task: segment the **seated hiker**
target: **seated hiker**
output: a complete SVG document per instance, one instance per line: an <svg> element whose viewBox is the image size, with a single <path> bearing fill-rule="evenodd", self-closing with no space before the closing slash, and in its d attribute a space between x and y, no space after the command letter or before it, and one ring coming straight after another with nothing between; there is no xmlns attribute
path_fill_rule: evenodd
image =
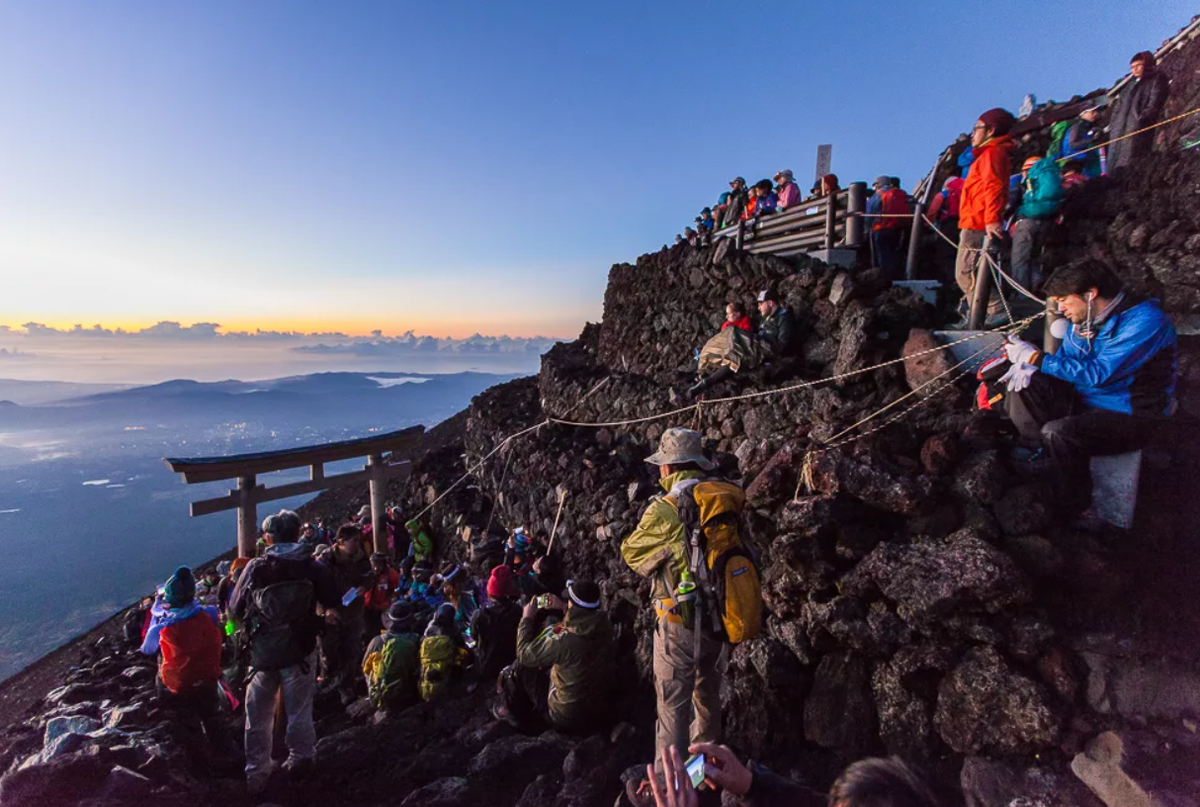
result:
<svg viewBox="0 0 1200 807"><path fill-rule="evenodd" d="M407 594L407 598L414 603L423 601L428 594L432 572L427 561L416 561L412 569L412 579Z"/></svg>
<svg viewBox="0 0 1200 807"><path fill-rule="evenodd" d="M517 628L521 618L521 609L518 603L519 593L511 568L504 565L499 565L492 569L487 585L488 602L472 614L470 625L470 633L474 641L475 662L474 673L478 678L485 680L495 680L501 669L515 660Z"/></svg>
<svg viewBox="0 0 1200 807"><path fill-rule="evenodd" d="M401 600L392 604L382 618L383 630L369 642L364 656L362 667L371 701L378 709L402 708L417 701L420 666L419 653L422 637L415 629L416 610L411 603Z"/></svg>
<svg viewBox="0 0 1200 807"><path fill-rule="evenodd" d="M739 220L743 219L743 213L750 197L744 177L739 176L729 182L730 191L726 194L722 194L724 201L718 203L724 205L725 209L723 218L721 220L724 227L736 226Z"/></svg>
<svg viewBox="0 0 1200 807"><path fill-rule="evenodd" d="M1012 366L1002 379L1007 385L1006 405L1009 416L1023 438L1031 444L1043 446L1051 461L1059 510L1071 516L1083 513L1091 503L1090 456L1131 452L1144 446L1157 426L1173 411L1177 368L1177 339L1175 329L1155 300L1141 299L1123 288L1119 279L1099 260L1087 259L1058 269L1045 284L1044 291L1071 325L1058 352L1049 356L1031 344L1012 337L1005 350ZM1085 518L1079 526L1096 526L1095 519Z"/></svg>
<svg viewBox="0 0 1200 807"><path fill-rule="evenodd" d="M419 692L422 700L429 701L447 694L453 681L459 674L468 657L468 653L461 633L455 623L455 609L451 603L443 603L437 609L423 636L420 647L420 661Z"/></svg>
<svg viewBox="0 0 1200 807"><path fill-rule="evenodd" d="M801 193L797 184L794 180L793 172L789 169L784 169L776 174L773 178L776 184L777 210L782 211L801 202Z"/></svg>
<svg viewBox="0 0 1200 807"><path fill-rule="evenodd" d="M778 198L772 188L772 180L762 179L750 189L750 196L742 215L742 220L751 220L766 215L776 213Z"/></svg>
<svg viewBox="0 0 1200 807"><path fill-rule="evenodd" d="M140 650L148 656L161 652L156 684L161 698L165 704L192 714L199 719L212 748L222 752L228 747L228 737L220 717L220 702L221 654L223 637L216 608L196 601L196 580L189 566L180 566L164 585L163 601L166 607L149 629Z"/></svg>
<svg viewBox="0 0 1200 807"><path fill-rule="evenodd" d="M382 617L391 606L397 595L399 587L399 573L388 565L387 555L377 552L370 557L371 571L370 581L364 596L364 603L366 623L365 629L370 636L382 631Z"/></svg>
<svg viewBox="0 0 1200 807"><path fill-rule="evenodd" d="M703 743L689 747L688 753L704 757L704 788L729 793L742 807L917 807L938 807L940 801L928 779L899 758L870 758L857 761L843 770L826 795L785 777L753 761L743 764L730 749L722 745ZM672 747L662 753L663 776L654 776L652 767L650 781L656 807L695 807L698 803L697 791L686 772L684 759L677 748Z"/></svg>
<svg viewBox="0 0 1200 807"><path fill-rule="evenodd" d="M702 373L712 369L710 374L687 391L693 397L741 371L763 365L767 367L766 377L770 380L780 379L795 369L797 344L794 324L790 310L782 304L776 291L764 290L757 297L758 309L762 319L757 332L752 335L735 328L725 329L709 340L701 351L698 370Z"/></svg>
<svg viewBox="0 0 1200 807"><path fill-rule="evenodd" d="M398 570L396 594L397 599L407 599L413 582L413 571L415 564L414 559L410 556L406 556L400 561Z"/></svg>
<svg viewBox="0 0 1200 807"><path fill-rule="evenodd" d="M473 614L478 607L476 599L472 592L468 589L468 576L465 568L457 564L449 564L442 574L442 592L445 603L455 607L455 624L460 632L465 631L469 625Z"/></svg>
<svg viewBox="0 0 1200 807"><path fill-rule="evenodd" d="M541 595L551 600L550 605L565 609L566 618L539 631L535 618L539 605L536 599L525 605L518 628L516 661L501 673L499 687L501 702L496 711L498 716L525 730L534 730L544 723L563 732L586 732L602 724L613 678L615 647L611 622L601 607L600 587L592 581L568 581L564 595L569 604L553 595Z"/></svg>
<svg viewBox="0 0 1200 807"><path fill-rule="evenodd" d="M726 317L721 326L721 331L731 327L739 328L748 333L753 332L753 323L749 316L744 304L738 301L730 301L726 307Z"/></svg>

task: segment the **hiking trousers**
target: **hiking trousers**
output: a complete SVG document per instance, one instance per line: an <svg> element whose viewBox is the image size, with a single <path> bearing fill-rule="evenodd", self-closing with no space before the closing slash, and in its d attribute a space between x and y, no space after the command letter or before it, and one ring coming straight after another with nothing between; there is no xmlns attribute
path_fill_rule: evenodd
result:
<svg viewBox="0 0 1200 807"><path fill-rule="evenodd" d="M256 671L251 678L246 695L246 718L245 737L246 775L248 783L263 783L270 774L273 745L273 732L277 701L281 696L287 719L286 738L289 754L285 765L290 767L315 757L316 734L313 719L313 696L315 688L317 657L315 650L302 663L276 671Z"/></svg>
<svg viewBox="0 0 1200 807"><path fill-rule="evenodd" d="M986 233L982 230L961 230L956 260L956 281L964 296L968 309L973 300L978 267L982 263L986 262L982 249ZM1003 311L1001 300L994 283L988 300L987 317L996 316Z"/></svg>
<svg viewBox="0 0 1200 807"><path fill-rule="evenodd" d="M653 646L653 670L657 703L656 744L655 766L661 769L661 751L674 744L684 760L688 757L687 746L702 742L718 742L721 731L721 682L728 660L728 644L702 632L699 657L695 658L695 631L663 618L658 619Z"/></svg>
<svg viewBox="0 0 1200 807"><path fill-rule="evenodd" d="M1047 235L1053 225L1053 221L1049 219L1022 218L1017 220L1013 227L1012 234L1011 273L1014 279L1028 290L1032 290L1042 278L1040 255Z"/></svg>
<svg viewBox="0 0 1200 807"><path fill-rule="evenodd" d="M1022 391L1006 395L1008 416L1028 444L1035 444L1039 439L1051 461L1058 509L1069 515L1077 515L1092 503L1091 457L1125 453L1143 449L1163 419L1099 409L1084 409L1071 383L1039 373L1035 374L1029 387Z"/></svg>

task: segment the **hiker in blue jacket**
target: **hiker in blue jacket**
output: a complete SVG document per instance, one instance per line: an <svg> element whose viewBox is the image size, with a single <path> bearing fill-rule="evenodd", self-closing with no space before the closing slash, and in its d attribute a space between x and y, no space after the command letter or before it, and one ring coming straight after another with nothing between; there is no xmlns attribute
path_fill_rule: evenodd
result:
<svg viewBox="0 0 1200 807"><path fill-rule="evenodd" d="M1099 260L1087 259L1060 269L1046 282L1044 290L1071 325L1057 354L1047 355L1029 343L1013 338L1005 349L1012 366L1002 379L1008 384L1007 407L1010 418L1026 440L1043 446L1051 459L1060 506L1070 515L1083 513L1091 501L1090 456L1125 453L1143 448L1156 428L1174 410L1177 372L1177 336L1173 326L1156 301L1140 299L1122 288L1120 280ZM1080 525L1087 526L1095 522L1086 518Z"/></svg>

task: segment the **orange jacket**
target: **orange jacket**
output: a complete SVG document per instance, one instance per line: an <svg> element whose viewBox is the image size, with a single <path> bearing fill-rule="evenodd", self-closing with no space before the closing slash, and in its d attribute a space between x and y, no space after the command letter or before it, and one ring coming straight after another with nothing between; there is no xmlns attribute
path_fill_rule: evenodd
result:
<svg viewBox="0 0 1200 807"><path fill-rule="evenodd" d="M960 204L959 227L963 230L984 230L987 224L1001 222L1008 196L1009 178L1011 171L1011 154L1014 148L1011 136L1005 135L988 140L975 150L975 158L963 187Z"/></svg>

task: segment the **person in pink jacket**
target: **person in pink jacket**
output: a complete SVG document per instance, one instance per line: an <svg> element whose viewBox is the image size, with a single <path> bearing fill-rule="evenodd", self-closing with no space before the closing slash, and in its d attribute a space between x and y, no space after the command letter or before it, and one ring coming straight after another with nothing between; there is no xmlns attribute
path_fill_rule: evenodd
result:
<svg viewBox="0 0 1200 807"><path fill-rule="evenodd" d="M777 186L776 191L778 200L777 205L777 210L782 211L800 202L801 196L798 185L795 183L793 173L789 168L776 173L773 179Z"/></svg>

